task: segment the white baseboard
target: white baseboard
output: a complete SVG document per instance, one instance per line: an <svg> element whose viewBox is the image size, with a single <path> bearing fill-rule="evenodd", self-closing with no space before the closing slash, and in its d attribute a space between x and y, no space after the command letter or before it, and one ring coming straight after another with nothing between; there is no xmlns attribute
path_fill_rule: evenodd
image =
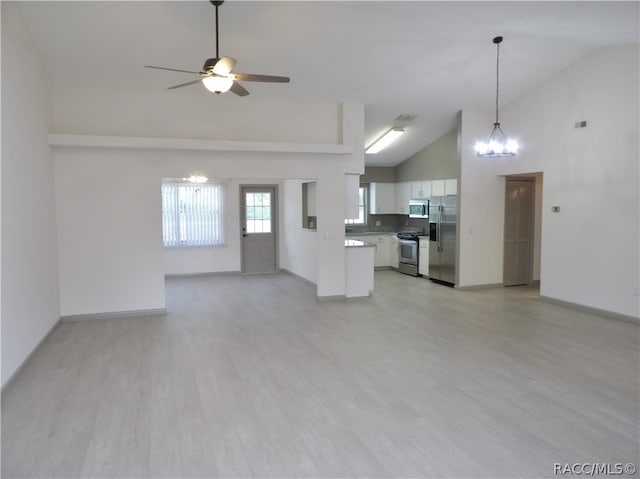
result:
<svg viewBox="0 0 640 479"><path fill-rule="evenodd" d="M236 270L229 271L210 272L192 273L181 273L165 274L165 279L176 278L201 277L212 276L221 276L236 275L240 275L242 271Z"/></svg>
<svg viewBox="0 0 640 479"><path fill-rule="evenodd" d="M346 295L328 295L326 296L317 296L317 301L320 302L325 302L342 301L346 301L347 299ZM351 299L353 298L348 298Z"/></svg>
<svg viewBox="0 0 640 479"><path fill-rule="evenodd" d="M556 298L540 295L540 300L551 303L594 314L608 318L619 320L638 325L640 325L640 318L629 315L623 314L601 309L591 307L580 304L562 300Z"/></svg>
<svg viewBox="0 0 640 479"><path fill-rule="evenodd" d="M293 276L305 283L311 286L316 287L317 287L316 283L293 272L285 268L280 268L279 272Z"/></svg>
<svg viewBox="0 0 640 479"><path fill-rule="evenodd" d="M72 321L92 320L101 319L108 319L129 318L153 316L164 316L167 312L166 308L159 308L155 309L137 310L126 311L106 312L100 313L82 314L61 316L60 320L65 322Z"/></svg>
<svg viewBox="0 0 640 479"><path fill-rule="evenodd" d="M23 370L34 354L58 326L61 322L60 317L51 327L47 333L43 337L24 360L1 387L1 393L3 393L7 388Z"/></svg>
<svg viewBox="0 0 640 479"><path fill-rule="evenodd" d="M504 287L503 283L491 283L487 284L472 285L464 286L455 286L455 289L462 291L468 291L483 290L488 289L503 288Z"/></svg>

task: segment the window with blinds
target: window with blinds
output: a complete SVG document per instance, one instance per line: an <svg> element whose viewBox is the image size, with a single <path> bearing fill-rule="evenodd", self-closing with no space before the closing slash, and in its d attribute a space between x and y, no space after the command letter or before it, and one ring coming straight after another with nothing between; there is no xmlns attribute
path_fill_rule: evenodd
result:
<svg viewBox="0 0 640 479"><path fill-rule="evenodd" d="M163 241L165 247L193 247L219 245L224 243L223 230L223 185L214 183L193 184L189 183L163 183L162 190Z"/></svg>

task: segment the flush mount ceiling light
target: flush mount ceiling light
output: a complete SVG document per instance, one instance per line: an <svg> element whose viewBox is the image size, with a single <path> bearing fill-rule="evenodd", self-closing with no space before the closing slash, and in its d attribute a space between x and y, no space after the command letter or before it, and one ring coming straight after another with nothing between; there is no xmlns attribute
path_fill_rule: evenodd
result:
<svg viewBox="0 0 640 479"><path fill-rule="evenodd" d="M382 136L367 148L365 149L365 153L370 154L375 154L388 146L406 131L403 128L395 127L388 131Z"/></svg>
<svg viewBox="0 0 640 479"><path fill-rule="evenodd" d="M183 181L187 181L191 183L199 183L197 184L205 183L208 181L208 177L201 175L191 175L191 176L187 178L183 178Z"/></svg>
<svg viewBox="0 0 640 479"><path fill-rule="evenodd" d="M517 155L518 145L516 141L508 139L501 128L498 115L499 81L499 47L504 37L498 36L493 39L493 43L496 44L497 50L496 73L496 108L495 122L493 125L493 129L487 140L483 142L477 142L475 146L476 152L478 157L511 157Z"/></svg>

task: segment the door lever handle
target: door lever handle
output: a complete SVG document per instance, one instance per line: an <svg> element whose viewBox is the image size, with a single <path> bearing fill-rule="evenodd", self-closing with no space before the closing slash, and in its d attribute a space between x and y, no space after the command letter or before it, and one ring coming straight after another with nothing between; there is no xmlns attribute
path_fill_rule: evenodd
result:
<svg viewBox="0 0 640 479"><path fill-rule="evenodd" d="M244 232L242 236L245 237L247 237L249 235L245 233Z"/></svg>

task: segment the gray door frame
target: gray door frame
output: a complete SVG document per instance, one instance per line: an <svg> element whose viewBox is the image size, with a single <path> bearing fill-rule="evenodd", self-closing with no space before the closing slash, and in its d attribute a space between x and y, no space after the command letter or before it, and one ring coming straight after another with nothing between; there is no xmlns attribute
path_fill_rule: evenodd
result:
<svg viewBox="0 0 640 479"><path fill-rule="evenodd" d="M279 208L278 184L242 184L238 186L240 199L239 204L239 212L240 222L239 235L241 259L241 270L242 274L259 274L256 272L247 272L245 261L245 239L247 234L244 230L245 226L245 216L246 212L245 203L245 190L266 189L272 190L273 194L272 199L271 217L272 223L272 230L274 237L274 270L267 273L274 273L279 271L279 226L278 216Z"/></svg>

